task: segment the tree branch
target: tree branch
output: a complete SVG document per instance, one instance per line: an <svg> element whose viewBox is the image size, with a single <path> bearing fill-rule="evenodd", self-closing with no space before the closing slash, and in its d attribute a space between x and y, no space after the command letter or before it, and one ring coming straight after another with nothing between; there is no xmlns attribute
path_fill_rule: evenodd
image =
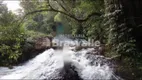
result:
<svg viewBox="0 0 142 80"><path fill-rule="evenodd" d="M95 16L102 16L100 15L102 14L98 13L95 12L89 15L85 18L83 19L79 19L74 16L59 10L56 10L52 8L50 9L45 9L37 10L27 13L25 16L39 12L50 11L54 12L58 12L67 16L79 22L83 22L87 21L90 17Z"/></svg>
<svg viewBox="0 0 142 80"><path fill-rule="evenodd" d="M64 11L67 11L67 9L57 0L56 1L60 6L63 10L64 8Z"/></svg>
<svg viewBox="0 0 142 80"><path fill-rule="evenodd" d="M84 22L86 21L93 16L101 16L103 14L100 13L94 12L90 14L85 18L80 21Z"/></svg>
<svg viewBox="0 0 142 80"><path fill-rule="evenodd" d="M26 13L21 22L26 18L26 16L37 13L38 12L42 12L49 11L54 12L58 12L71 18L81 23L87 21L90 17L95 16L101 16L102 14L96 12L89 14L86 18L82 19L79 19L75 17L75 16L70 14L63 11L57 10L52 7L50 3L50 0L47 0L48 6L51 8L49 9L45 9L37 10L27 13Z"/></svg>

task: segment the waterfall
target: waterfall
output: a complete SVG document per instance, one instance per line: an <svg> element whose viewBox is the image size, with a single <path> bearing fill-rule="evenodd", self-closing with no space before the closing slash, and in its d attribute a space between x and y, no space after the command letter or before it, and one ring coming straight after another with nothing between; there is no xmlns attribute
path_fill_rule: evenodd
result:
<svg viewBox="0 0 142 80"><path fill-rule="evenodd" d="M112 67L110 65L112 64L104 57L99 55L87 54L93 50L93 48L86 49L82 49L82 50L76 52L71 50L69 46L68 48L67 46L62 49L64 50L59 50L49 49L40 54L34 58L30 60L24 64L20 66L16 66L12 69L0 68L0 70L3 70L2 73L6 73L8 74L3 74L1 77L0 75L0 79L36 79L53 80L91 80L108 80L112 79L119 80L119 78L115 75ZM1 75L1 71L0 74Z"/></svg>

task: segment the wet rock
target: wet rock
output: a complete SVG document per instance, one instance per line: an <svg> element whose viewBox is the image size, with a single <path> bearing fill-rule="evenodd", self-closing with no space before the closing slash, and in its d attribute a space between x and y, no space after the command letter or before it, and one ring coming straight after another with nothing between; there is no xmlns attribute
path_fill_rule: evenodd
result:
<svg viewBox="0 0 142 80"><path fill-rule="evenodd" d="M24 45L23 46L23 53L18 60L18 61L17 65L19 63L23 63L27 61L32 58L33 58L37 55L43 52L47 49L51 47L52 46L50 42L52 39L52 37L47 37L49 36L45 37L42 37L34 39L27 39Z"/></svg>
<svg viewBox="0 0 142 80"><path fill-rule="evenodd" d="M83 48L81 46L77 46L76 48L75 46L75 51L79 51Z"/></svg>
<svg viewBox="0 0 142 80"><path fill-rule="evenodd" d="M112 62L107 59L106 57L98 55L86 54L86 58L90 61L90 65L94 65L98 66L98 64L99 62L100 66L104 65L108 65L113 68L113 66Z"/></svg>
<svg viewBox="0 0 142 80"><path fill-rule="evenodd" d="M70 63L72 62L66 62L64 66L64 68L62 72L61 71L62 77L63 78L59 80L82 80L79 76L76 70L75 71L75 66Z"/></svg>
<svg viewBox="0 0 142 80"><path fill-rule="evenodd" d="M39 50L44 49L50 48L52 46L51 39L50 37L43 37L36 39L35 44L35 49Z"/></svg>
<svg viewBox="0 0 142 80"><path fill-rule="evenodd" d="M9 65L11 66L8 66L9 69L13 69L13 66Z"/></svg>
<svg viewBox="0 0 142 80"><path fill-rule="evenodd" d="M99 45L101 46L96 46L94 47L94 51L92 52L94 52L98 55L104 55L105 51L105 45L103 44Z"/></svg>

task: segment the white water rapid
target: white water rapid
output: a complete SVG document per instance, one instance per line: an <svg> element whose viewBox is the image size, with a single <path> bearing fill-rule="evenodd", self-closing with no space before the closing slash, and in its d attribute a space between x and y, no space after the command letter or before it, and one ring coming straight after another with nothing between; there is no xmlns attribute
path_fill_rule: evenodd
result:
<svg viewBox="0 0 142 80"><path fill-rule="evenodd" d="M89 54L87 54L93 50L94 49L82 49L81 51L75 52L70 49L70 47L67 47L67 46L62 49L64 50L59 50L49 49L40 54L26 63L21 66L16 66L12 69L4 68L0 68L0 80L3 79L35 79L54 80L92 80L119 80L119 79L115 74L114 76L113 68L110 67L110 63L105 59L105 57L99 55L95 55ZM65 39L69 41L71 40L69 39Z"/></svg>

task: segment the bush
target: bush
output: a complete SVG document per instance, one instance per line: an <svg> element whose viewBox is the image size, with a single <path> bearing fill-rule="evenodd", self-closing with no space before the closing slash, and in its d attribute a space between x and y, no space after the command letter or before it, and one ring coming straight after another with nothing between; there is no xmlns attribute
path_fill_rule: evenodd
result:
<svg viewBox="0 0 142 80"><path fill-rule="evenodd" d="M24 28L20 25L19 24L18 18L19 20L19 18L7 9L6 5L0 5L0 65L8 66L9 65L17 62L17 60L22 53L22 46L25 40L24 37L25 39L24 35L25 36Z"/></svg>
<svg viewBox="0 0 142 80"><path fill-rule="evenodd" d="M18 58L22 53L22 45L24 42L24 36L25 36L24 32L20 29L19 25L17 28L16 25L14 25L12 26L5 27L5 29L1 29L0 42L0 53L1 55L0 59L0 63L6 65L14 63L16 63Z"/></svg>

